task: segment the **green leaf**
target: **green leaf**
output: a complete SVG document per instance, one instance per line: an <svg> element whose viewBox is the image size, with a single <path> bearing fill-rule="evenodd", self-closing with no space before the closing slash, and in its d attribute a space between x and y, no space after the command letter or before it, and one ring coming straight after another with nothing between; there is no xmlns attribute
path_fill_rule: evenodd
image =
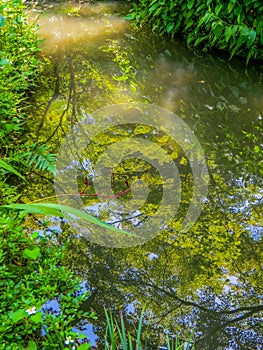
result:
<svg viewBox="0 0 263 350"><path fill-rule="evenodd" d="M35 239L39 236L39 232L35 232L33 233L32 233L30 237L33 239Z"/></svg>
<svg viewBox="0 0 263 350"><path fill-rule="evenodd" d="M118 229L105 223L91 215L84 212L75 208L57 204L51 203L34 203L30 204L12 204L1 207L4 207L23 211L26 213L34 213L64 217L70 220L74 219L70 216L68 214L72 215L79 219L92 223L118 233L122 233L127 235L136 237L136 235L120 229Z"/></svg>
<svg viewBox="0 0 263 350"><path fill-rule="evenodd" d="M174 26L174 23L173 22L168 24L166 29L167 31L167 33L169 33L173 30Z"/></svg>
<svg viewBox="0 0 263 350"><path fill-rule="evenodd" d="M225 34L225 38L226 42L228 42L232 34L232 27L230 26L228 27L226 27L224 34Z"/></svg>
<svg viewBox="0 0 263 350"><path fill-rule="evenodd" d="M9 172L14 174L18 176L24 180L26 179L17 171L10 165L0 159L0 167L1 167L8 171Z"/></svg>
<svg viewBox="0 0 263 350"><path fill-rule="evenodd" d="M229 2L228 5L228 13L230 14L233 9L235 5L235 3L231 2Z"/></svg>
<svg viewBox="0 0 263 350"><path fill-rule="evenodd" d="M223 4L218 4L215 9L215 13L218 17L218 15L220 12L223 6L221 5Z"/></svg>
<svg viewBox="0 0 263 350"><path fill-rule="evenodd" d="M0 60L0 66L9 64L10 63L8 59L4 58L3 58L1 59Z"/></svg>
<svg viewBox="0 0 263 350"><path fill-rule="evenodd" d="M42 321L42 313L40 312L38 312L34 314L29 318L34 322L37 323L41 323Z"/></svg>
<svg viewBox="0 0 263 350"><path fill-rule="evenodd" d="M132 13L130 13L126 15L125 18L127 20L133 20L135 17L136 16Z"/></svg>
<svg viewBox="0 0 263 350"><path fill-rule="evenodd" d="M21 159L25 159L26 163L34 169L38 168L39 170L43 171L47 170L53 174L55 173L55 163L56 157L53 153L49 153L49 147L45 145L39 145L35 143L30 146L30 150L27 152L23 152L21 155Z"/></svg>
<svg viewBox="0 0 263 350"><path fill-rule="evenodd" d="M150 7L148 11L149 13L150 14L157 9L158 9L159 6L159 10L163 8L162 7L161 8L159 3L156 3Z"/></svg>
<svg viewBox="0 0 263 350"><path fill-rule="evenodd" d="M1 15L0 16L0 26L1 28L4 24L5 20L5 16Z"/></svg>
<svg viewBox="0 0 263 350"><path fill-rule="evenodd" d="M15 323L21 320L26 317L27 317L27 314L25 310L24 309L20 309L15 312L11 312L10 315L10 319Z"/></svg>
<svg viewBox="0 0 263 350"><path fill-rule="evenodd" d="M247 47L250 47L255 40L256 38L256 31L252 29L251 31L250 29L249 35L249 39L247 43Z"/></svg>
<svg viewBox="0 0 263 350"><path fill-rule="evenodd" d="M91 348L91 344L83 344L81 345L76 349L81 350L86 350Z"/></svg>
<svg viewBox="0 0 263 350"><path fill-rule="evenodd" d="M23 252L23 257L28 259L32 259L34 260L38 258L41 254L40 252L40 248L36 246L34 246L33 249L30 249L26 248Z"/></svg>
<svg viewBox="0 0 263 350"><path fill-rule="evenodd" d="M85 339L88 337L84 334L78 334L78 338L81 339Z"/></svg>
<svg viewBox="0 0 263 350"><path fill-rule="evenodd" d="M35 342L31 340L30 340L26 348L24 349L27 350L37 350L37 346Z"/></svg>
<svg viewBox="0 0 263 350"><path fill-rule="evenodd" d="M191 10L194 4L195 0L191 0L187 2L187 7L190 11Z"/></svg>

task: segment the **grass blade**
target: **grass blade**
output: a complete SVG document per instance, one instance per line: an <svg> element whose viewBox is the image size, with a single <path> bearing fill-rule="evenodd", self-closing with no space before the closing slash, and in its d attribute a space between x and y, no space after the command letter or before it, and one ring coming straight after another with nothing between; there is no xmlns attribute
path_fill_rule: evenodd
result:
<svg viewBox="0 0 263 350"><path fill-rule="evenodd" d="M136 350L138 350L141 346L141 338L142 328L143 322L144 312L144 308L141 313L140 320L139 318L139 323L137 331L136 342Z"/></svg>
<svg viewBox="0 0 263 350"><path fill-rule="evenodd" d="M15 169L10 165L2 160L0 158L0 167L1 167L8 171L9 172L14 174L21 178L21 179L26 180L23 176L22 174L21 174Z"/></svg>
<svg viewBox="0 0 263 350"><path fill-rule="evenodd" d="M31 204L11 204L2 207L4 207L16 210L21 210L27 213L34 213L64 217L70 220L74 219L69 215L72 215L79 219L89 222L117 233L121 233L130 236L136 237L136 235L130 233L124 230L119 229L112 226L98 219L93 216L75 208L63 205L51 203L33 203Z"/></svg>

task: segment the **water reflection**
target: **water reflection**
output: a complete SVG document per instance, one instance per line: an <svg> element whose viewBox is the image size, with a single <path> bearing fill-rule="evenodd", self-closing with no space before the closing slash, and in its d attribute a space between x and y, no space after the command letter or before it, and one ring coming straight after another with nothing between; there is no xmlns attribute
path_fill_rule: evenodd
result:
<svg viewBox="0 0 263 350"><path fill-rule="evenodd" d="M259 68L250 68L247 76L239 60L230 63L220 58L194 55L179 42L165 42L147 30L139 30L113 15L105 18L112 23L112 32L109 25L101 22L100 11L92 17L98 15L98 20L87 17L73 18L58 13L46 14L43 31L47 33L52 16L64 19L62 24L80 29L83 21L99 34L86 33L87 45L83 45L83 37L73 33L74 45L69 48L72 42L57 36L46 54L46 74L50 77L36 96L28 135L40 141L47 141L56 151L63 136L74 123L98 108L114 103L134 101L162 105L182 117L194 131L206 153L210 176L210 186L205 207L198 222L186 233L179 233L180 219L188 208L191 189L192 176L189 165L182 157L178 165L183 183L184 200L180 205L178 217L156 237L142 246L129 249L104 248L94 244L84 237L76 237L66 221L59 224L63 230L59 237L60 243L69 236L73 239L71 248L68 252L68 264L87 281L87 289L99 291L93 305L99 318L94 330L102 337L105 328L103 306L111 308L116 316L122 311L130 328L138 321L141 309L146 305L146 318L149 325L150 349L163 341L165 328L187 340L192 332L197 349L262 349L262 223L262 74ZM53 194L53 187L46 181L43 185L38 178L32 178L32 188L25 189L23 198L32 200L42 195ZM110 216L106 203L101 209L102 219L111 221L119 216ZM87 209L98 205L97 198L86 201ZM79 191L83 185L84 171L79 174ZM116 192L124 190L123 180L118 182ZM58 48L57 55L51 56L55 44ZM164 146L168 149L173 146L168 139ZM130 313L131 303L135 309ZM123 130L119 137L126 136Z"/></svg>

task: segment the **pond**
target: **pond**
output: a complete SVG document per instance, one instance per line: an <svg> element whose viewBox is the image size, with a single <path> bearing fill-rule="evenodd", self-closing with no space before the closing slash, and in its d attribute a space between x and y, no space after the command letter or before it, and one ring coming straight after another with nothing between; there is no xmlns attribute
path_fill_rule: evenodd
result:
<svg viewBox="0 0 263 350"><path fill-rule="evenodd" d="M166 335L179 336L181 342L195 343L195 349L263 349L263 303L263 273L262 176L263 172L262 149L263 78L262 67L255 64L246 70L241 60L230 60L217 53L196 53L185 47L181 37L172 41L158 37L147 27L139 28L124 19L129 8L121 3L106 2L93 4L53 5L38 18L41 37L46 39L42 45L43 69L43 82L33 97L27 125L27 139L48 144L58 157L54 186L52 177L33 175L31 184L23 190L22 199L27 202L45 198L82 209L114 227L126 231L120 233L54 218L50 224L49 231L61 245L69 236L72 240L67 255L68 264L86 283L86 288L95 294L92 306L99 318L93 326L99 348L102 344L105 325L104 307L111 310L117 319L123 314L129 329L135 329L141 313L145 309L145 332L148 336L148 349L154 349L165 343ZM28 219L27 226L33 226L33 219Z"/></svg>

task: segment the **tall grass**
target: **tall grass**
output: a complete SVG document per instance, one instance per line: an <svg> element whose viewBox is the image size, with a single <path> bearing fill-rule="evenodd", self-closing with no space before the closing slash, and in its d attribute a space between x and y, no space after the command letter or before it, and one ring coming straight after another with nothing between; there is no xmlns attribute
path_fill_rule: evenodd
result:
<svg viewBox="0 0 263 350"><path fill-rule="evenodd" d="M126 328L124 320L121 313L120 320L120 324L114 319L110 311L105 310L107 324L104 341L104 350L148 350L147 343L147 339L143 345L143 338L147 338L150 336L143 336L143 311L141 314L135 336L132 335ZM190 337L188 341L180 341L178 334L175 338L171 340L167 333L166 338L165 345L158 349L177 350L194 350L194 347Z"/></svg>

